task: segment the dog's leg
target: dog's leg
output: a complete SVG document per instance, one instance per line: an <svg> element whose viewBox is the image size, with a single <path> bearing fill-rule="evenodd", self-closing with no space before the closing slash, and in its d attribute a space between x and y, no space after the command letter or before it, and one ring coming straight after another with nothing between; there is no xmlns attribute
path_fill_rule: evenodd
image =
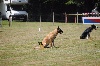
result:
<svg viewBox="0 0 100 66"><path fill-rule="evenodd" d="M50 48L53 48L52 43L51 41L50 46Z"/></svg>
<svg viewBox="0 0 100 66"><path fill-rule="evenodd" d="M91 39L90 34L89 32L88 34L88 38Z"/></svg>
<svg viewBox="0 0 100 66"><path fill-rule="evenodd" d="M94 38L90 37L90 33L89 32L89 37L92 41L93 39Z"/></svg>
<svg viewBox="0 0 100 66"><path fill-rule="evenodd" d="M88 39L90 37L87 35L86 39Z"/></svg>
<svg viewBox="0 0 100 66"><path fill-rule="evenodd" d="M52 42L53 46L54 47L55 47L54 43L54 39Z"/></svg>
<svg viewBox="0 0 100 66"><path fill-rule="evenodd" d="M90 32L88 35L91 41L92 40L94 39L90 37Z"/></svg>
<svg viewBox="0 0 100 66"><path fill-rule="evenodd" d="M88 35L89 39L90 37L90 32Z"/></svg>
<svg viewBox="0 0 100 66"><path fill-rule="evenodd" d="M90 36L90 32L88 35L90 39L91 41L92 39Z"/></svg>
<svg viewBox="0 0 100 66"><path fill-rule="evenodd" d="M48 45L50 44L45 44L44 48L49 48Z"/></svg>

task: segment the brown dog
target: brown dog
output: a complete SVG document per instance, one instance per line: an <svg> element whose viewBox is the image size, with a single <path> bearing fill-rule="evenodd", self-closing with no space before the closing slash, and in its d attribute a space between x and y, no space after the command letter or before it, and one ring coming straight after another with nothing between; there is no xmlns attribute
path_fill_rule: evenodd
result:
<svg viewBox="0 0 100 66"><path fill-rule="evenodd" d="M54 44L54 40L58 34L58 33L62 34L63 32L59 27L58 25L58 28L51 32L44 38L42 42L38 42L41 48L48 48L48 46L49 44L51 48L52 47L54 46L55 48Z"/></svg>

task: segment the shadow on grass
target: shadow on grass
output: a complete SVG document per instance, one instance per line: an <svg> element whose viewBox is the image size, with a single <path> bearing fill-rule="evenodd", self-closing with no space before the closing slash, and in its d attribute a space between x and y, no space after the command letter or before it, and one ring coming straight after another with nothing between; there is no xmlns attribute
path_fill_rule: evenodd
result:
<svg viewBox="0 0 100 66"><path fill-rule="evenodd" d="M2 31L0 31L0 32L4 32Z"/></svg>
<svg viewBox="0 0 100 66"><path fill-rule="evenodd" d="M55 48L60 48L58 47L52 47ZM51 48L49 47L44 47L47 48Z"/></svg>

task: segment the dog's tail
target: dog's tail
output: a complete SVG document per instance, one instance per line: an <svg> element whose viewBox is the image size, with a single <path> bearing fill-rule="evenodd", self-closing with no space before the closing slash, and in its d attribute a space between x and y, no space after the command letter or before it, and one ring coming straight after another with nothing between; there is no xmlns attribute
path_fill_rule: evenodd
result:
<svg viewBox="0 0 100 66"><path fill-rule="evenodd" d="M38 42L40 46L41 49L45 48L44 47L42 43L43 42Z"/></svg>
<svg viewBox="0 0 100 66"><path fill-rule="evenodd" d="M37 42L40 44L38 45L43 45L42 42Z"/></svg>
<svg viewBox="0 0 100 66"><path fill-rule="evenodd" d="M39 44L39 46L36 46L34 49L38 50L44 48L42 42L38 42Z"/></svg>

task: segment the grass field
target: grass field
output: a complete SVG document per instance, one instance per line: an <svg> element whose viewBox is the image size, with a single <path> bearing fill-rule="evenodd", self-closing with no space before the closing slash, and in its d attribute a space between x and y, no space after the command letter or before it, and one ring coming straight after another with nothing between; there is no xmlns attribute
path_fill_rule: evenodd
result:
<svg viewBox="0 0 100 66"><path fill-rule="evenodd" d="M93 30L93 32L91 34L92 40L88 39L90 40L84 39L85 40L79 39L79 38L82 33L86 28L90 26L91 25L84 25L80 23L79 24L71 23L54 23L54 26L52 22L42 22L41 25L41 31L39 32L40 23L38 22L13 22L11 27L8 26L8 22L7 21L3 21L3 27L0 27L0 66L100 66L100 28L98 28L98 30ZM60 48L49 48L41 50L35 50L34 47L37 46L38 46L38 41L42 41L42 40L47 34L53 30L58 27L59 24L60 28L65 32L62 34L58 34L58 35L55 40L55 46ZM100 27L100 25L96 25L98 26Z"/></svg>

